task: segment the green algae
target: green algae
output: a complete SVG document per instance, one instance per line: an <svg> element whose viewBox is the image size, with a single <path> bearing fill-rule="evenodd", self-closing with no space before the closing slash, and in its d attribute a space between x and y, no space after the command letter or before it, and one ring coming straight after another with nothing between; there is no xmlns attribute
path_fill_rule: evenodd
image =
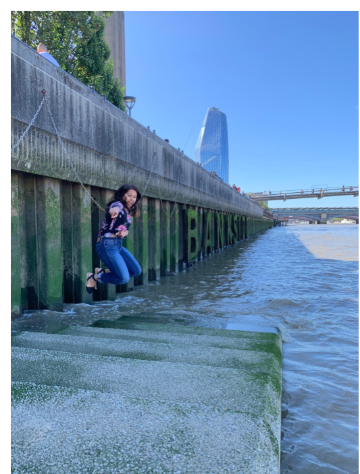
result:
<svg viewBox="0 0 360 474"><path fill-rule="evenodd" d="M156 322L146 323L148 322L125 321L121 321L122 317L118 320L97 320L89 326L91 327L138 330L146 331L167 332L172 333L187 334L226 337L236 339L247 339L256 340L262 343L262 341L269 343L277 343L280 339L279 335L275 333L242 331L199 327L170 324L160 324ZM260 349L256 348L257 352Z"/></svg>
<svg viewBox="0 0 360 474"><path fill-rule="evenodd" d="M270 343L258 342L251 342L247 348L246 349L246 350L250 350L256 352L265 352L269 354L272 354L279 365L281 368L282 360L282 353L281 348L277 344L269 342Z"/></svg>
<svg viewBox="0 0 360 474"><path fill-rule="evenodd" d="M16 404L25 402L31 404L36 404L49 401L51 400L60 393L63 396L70 397L78 391L75 389L69 388L61 386L61 388L52 386L39 384L28 382L11 382L11 402Z"/></svg>
<svg viewBox="0 0 360 474"><path fill-rule="evenodd" d="M268 422L264 421L265 427L267 431L273 450L277 458L279 458L280 455L279 442L277 438L274 434Z"/></svg>

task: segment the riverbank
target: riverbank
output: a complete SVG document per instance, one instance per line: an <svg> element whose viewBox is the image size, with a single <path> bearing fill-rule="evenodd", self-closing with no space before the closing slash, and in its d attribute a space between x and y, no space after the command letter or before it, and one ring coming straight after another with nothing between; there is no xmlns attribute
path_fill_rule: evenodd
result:
<svg viewBox="0 0 360 474"><path fill-rule="evenodd" d="M98 301L91 306L83 304L65 304L63 313L52 311L27 311L21 319L12 322L13 331L55 331L66 325L87 326L100 319L114 320L120 317L125 320L136 317L139 322L150 321L192 327L203 327L246 330L255 325L264 330L269 326L280 328L283 341L283 368L281 474L321 474L358 474L358 226L306 226L278 227L235 245L177 274L136 288L134 292L118 295L115 301Z"/></svg>
<svg viewBox="0 0 360 474"><path fill-rule="evenodd" d="M11 127L12 131L11 196L11 318L19 318L24 311L38 309L62 311L64 303L91 303L95 300L115 300L117 292L127 291L135 285L145 285L177 271L252 235L273 227L274 221L271 215L265 215L261 206L237 192L178 150L68 74L43 58L16 38L12 36L12 94ZM101 265L95 250L98 231L103 222L106 205L120 185L130 182L139 189L143 199L139 202L140 218L133 219L131 231L122 244L134 255L143 272L126 285L110 286L90 295L85 290L86 273ZM29 120L39 108L36 123L29 128Z"/></svg>

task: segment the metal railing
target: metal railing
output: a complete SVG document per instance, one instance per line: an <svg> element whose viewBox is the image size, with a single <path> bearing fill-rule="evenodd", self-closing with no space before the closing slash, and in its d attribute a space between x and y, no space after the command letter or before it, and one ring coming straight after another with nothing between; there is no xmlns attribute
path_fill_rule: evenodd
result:
<svg viewBox="0 0 360 474"><path fill-rule="evenodd" d="M336 187L313 188L306 190L301 189L299 190L291 190L275 192L268 191L270 192L266 193L266 191L262 192L250 193L252 200L258 201L281 200L286 201L287 199L291 199L308 198L315 197L319 199L325 197L350 195L355 197L359 195L359 186L343 186L334 188Z"/></svg>

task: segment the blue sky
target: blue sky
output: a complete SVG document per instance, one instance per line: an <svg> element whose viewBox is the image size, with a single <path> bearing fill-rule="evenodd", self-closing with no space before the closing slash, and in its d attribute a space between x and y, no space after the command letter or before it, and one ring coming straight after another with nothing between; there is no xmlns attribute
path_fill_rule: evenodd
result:
<svg viewBox="0 0 360 474"><path fill-rule="evenodd" d="M208 107L217 107L227 115L229 142L229 180L246 192L306 189L314 185L343 186L358 186L358 12L138 12L125 12L126 82L126 93L138 98L131 116L145 126L150 125L162 139L168 138L173 146L183 150L192 159L196 141ZM358 198L342 197L291 201L291 206L358 206ZM290 202L274 201L271 207L288 207Z"/></svg>

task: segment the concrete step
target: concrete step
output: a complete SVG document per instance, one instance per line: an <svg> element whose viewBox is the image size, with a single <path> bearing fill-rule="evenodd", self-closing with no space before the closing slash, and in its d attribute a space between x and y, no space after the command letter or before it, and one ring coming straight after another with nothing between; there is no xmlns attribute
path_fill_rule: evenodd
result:
<svg viewBox="0 0 360 474"><path fill-rule="evenodd" d="M95 326L91 327L79 326L70 326L59 331L58 334L67 335L107 338L111 339L134 340L146 342L153 341L168 344L197 344L213 347L233 349L250 350L273 353L277 360L281 361L282 344L281 339L277 333L244 331L220 329L164 324L123 322L119 320L113 321L98 321Z"/></svg>
<svg viewBox="0 0 360 474"><path fill-rule="evenodd" d="M43 350L28 348L12 347L12 381L29 382L53 386L60 386L117 393L128 396L156 399L166 401L199 403L242 412L264 414L274 404L279 403L279 393L269 381L265 373L253 371L244 372L236 369L194 365L161 361L131 359L116 357Z"/></svg>
<svg viewBox="0 0 360 474"><path fill-rule="evenodd" d="M148 474L152 473L189 474L274 474L279 472L278 441L265 421L251 413L239 413L199 403L187 402L177 403L146 398L135 398L114 393L14 382L12 386L12 473L36 472L42 474L111 474Z"/></svg>
<svg viewBox="0 0 360 474"><path fill-rule="evenodd" d="M175 474L216 473L279 473L281 394L281 338L276 334L132 322L107 321L108 328L92 327L69 327L55 334L24 332L12 338L13 422L14 432L12 436L15 472L115 474L168 473Z"/></svg>
<svg viewBox="0 0 360 474"><path fill-rule="evenodd" d="M188 364L232 368L262 373L275 383L278 379L281 372L281 364L274 358L273 353L254 350L254 339L227 339L216 336L192 336L180 334L150 334L149 338L143 337L139 339L139 332L133 331L132 335L120 330L111 330L92 328L76 328L76 330L69 331L65 334L51 334L32 332L25 332L11 339L13 347L24 347L38 349L59 351L136 359L187 363ZM267 350L272 346L267 344ZM119 332L126 333L119 336Z"/></svg>
<svg viewBox="0 0 360 474"><path fill-rule="evenodd" d="M268 340L280 344L278 335L276 331L272 332L267 331L261 332L233 330L202 327L187 326L178 324L160 324L155 322L139 322L134 318L121 318L114 320L98 320L89 327L70 326L60 332L68 333L66 331L71 331L76 328L76 330L85 330L93 328L104 329L112 329L123 330L127 332L133 331L140 332L146 332L146 334L154 333L181 334L192 336L198 335L203 336L215 336L227 339L243 339Z"/></svg>

